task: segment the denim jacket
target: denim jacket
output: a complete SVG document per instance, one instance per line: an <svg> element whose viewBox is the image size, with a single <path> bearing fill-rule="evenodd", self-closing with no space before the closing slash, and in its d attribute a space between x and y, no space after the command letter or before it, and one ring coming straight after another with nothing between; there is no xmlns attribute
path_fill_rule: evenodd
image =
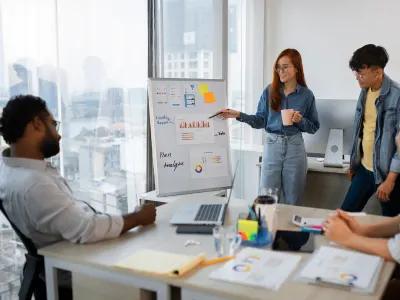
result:
<svg viewBox="0 0 400 300"><path fill-rule="evenodd" d="M376 184L379 184L385 180L390 171L400 174L400 157L396 151L395 136L399 129L400 115L400 85L392 80L385 74L381 88L380 94L375 103L377 111L375 137L373 159L373 168ZM358 101L355 114L353 143L351 153L350 166L352 171L357 171L361 163L361 144L363 133L363 121L367 89L362 89Z"/></svg>
<svg viewBox="0 0 400 300"><path fill-rule="evenodd" d="M281 109L286 109L291 108L301 113L303 117L301 121L290 126L283 126L281 116L281 112L270 109L269 96L269 89L270 85L265 88L261 96L258 105L256 115L249 115L241 112L237 120L248 124L252 127L258 129L265 128L266 132L289 136L297 134L301 132L306 132L312 134L316 132L320 126L313 93L306 87L298 84L295 91L287 96L284 95L283 90L281 90L282 99L281 104Z"/></svg>

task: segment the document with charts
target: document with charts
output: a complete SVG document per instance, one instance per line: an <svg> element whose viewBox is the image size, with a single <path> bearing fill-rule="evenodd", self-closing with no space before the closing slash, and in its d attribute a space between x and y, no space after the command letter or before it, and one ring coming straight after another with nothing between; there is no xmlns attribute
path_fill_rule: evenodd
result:
<svg viewBox="0 0 400 300"><path fill-rule="evenodd" d="M253 248L248 247L243 249L235 258L235 259L228 262L221 268L214 271L210 274L210 278L254 286L262 287L275 290L278 290L280 287L296 267L301 259L301 256L297 255Z"/></svg>
<svg viewBox="0 0 400 300"><path fill-rule="evenodd" d="M362 253L333 247L324 246L317 250L304 267L299 274L299 280L304 280L310 282L320 282L329 283L351 287L356 289L370 291L375 284L381 268L383 264L383 259L377 256Z"/></svg>

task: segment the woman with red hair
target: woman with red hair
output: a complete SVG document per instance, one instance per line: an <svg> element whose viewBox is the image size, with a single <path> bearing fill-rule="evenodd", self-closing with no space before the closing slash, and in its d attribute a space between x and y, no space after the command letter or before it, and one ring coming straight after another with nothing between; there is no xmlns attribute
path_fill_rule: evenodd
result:
<svg viewBox="0 0 400 300"><path fill-rule="evenodd" d="M223 109L220 114L222 118L235 118L239 121L244 122L257 129L265 128L266 132L266 141L264 149L261 179L261 187L272 188L278 188L282 191L283 203L296 204L303 194L306 180L307 162L302 132L315 133L319 128L318 116L312 91L308 89L305 81L301 55L296 49L286 49L280 53L275 62L272 83L265 88L259 100L257 111L253 116L231 109Z"/></svg>

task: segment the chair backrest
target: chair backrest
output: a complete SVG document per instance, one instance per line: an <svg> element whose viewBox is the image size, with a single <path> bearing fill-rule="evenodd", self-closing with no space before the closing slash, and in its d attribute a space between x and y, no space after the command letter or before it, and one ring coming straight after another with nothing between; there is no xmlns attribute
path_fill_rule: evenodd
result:
<svg viewBox="0 0 400 300"><path fill-rule="evenodd" d="M3 199L0 199L0 209L4 215L11 225L13 229L16 233L24 245L30 255L34 256L38 256L37 249L37 248L34 244L31 239L25 236L16 226L10 219L5 210L3 204Z"/></svg>
<svg viewBox="0 0 400 300"><path fill-rule="evenodd" d="M22 233L10 219L5 210L3 204L3 199L0 199L0 209L11 225L13 229L23 243L28 252L25 256L26 256L26 260L23 271L23 278L19 292L19 300L31 300L33 294L35 297L35 299L46 299L46 289L45 282L40 278L40 274L44 274L44 261L43 257L37 253L37 248L32 241Z"/></svg>

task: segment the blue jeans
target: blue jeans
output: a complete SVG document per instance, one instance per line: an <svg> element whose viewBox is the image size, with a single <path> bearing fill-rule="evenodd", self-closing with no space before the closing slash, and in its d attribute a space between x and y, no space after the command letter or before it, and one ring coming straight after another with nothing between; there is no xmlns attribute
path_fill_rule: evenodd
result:
<svg viewBox="0 0 400 300"><path fill-rule="evenodd" d="M261 177L261 186L275 188L279 188L283 197L280 203L295 204L300 200L303 195L306 181L307 161L303 138L301 133L290 136L286 136L269 133L267 133L266 142L264 148Z"/></svg>
<svg viewBox="0 0 400 300"><path fill-rule="evenodd" d="M344 200L341 206L341 209L351 212L357 212L362 211L365 206L370 198L370 197L374 195L377 190L378 186L375 182L374 173L368 170L363 166L361 165L352 179L351 184ZM383 216L397 216L400 212L400 176L396 181L395 187L390 195L390 200L386 202L380 201L381 208Z"/></svg>

